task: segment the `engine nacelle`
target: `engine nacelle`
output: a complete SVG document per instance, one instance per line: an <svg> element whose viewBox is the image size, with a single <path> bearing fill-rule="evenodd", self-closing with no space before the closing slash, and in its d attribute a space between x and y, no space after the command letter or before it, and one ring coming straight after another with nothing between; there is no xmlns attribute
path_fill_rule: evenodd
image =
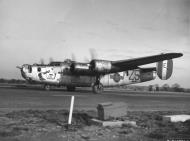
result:
<svg viewBox="0 0 190 141"><path fill-rule="evenodd" d="M166 80L170 78L172 74L173 70L173 61L171 60L163 60L165 61L158 62L157 65L157 73L158 77L162 80Z"/></svg>
<svg viewBox="0 0 190 141"><path fill-rule="evenodd" d="M140 72L140 78L141 82L146 82L147 81L154 80L156 77L156 68L141 68L140 70L141 74Z"/></svg>
<svg viewBox="0 0 190 141"><path fill-rule="evenodd" d="M111 61L103 60L92 60L90 63L91 68L90 66L90 68L93 72L98 73L104 74L110 72L110 71L112 67Z"/></svg>
<svg viewBox="0 0 190 141"><path fill-rule="evenodd" d="M71 63L70 71L75 74L84 75L88 75L90 73L90 69L89 68L90 64L86 63L73 63L72 65Z"/></svg>

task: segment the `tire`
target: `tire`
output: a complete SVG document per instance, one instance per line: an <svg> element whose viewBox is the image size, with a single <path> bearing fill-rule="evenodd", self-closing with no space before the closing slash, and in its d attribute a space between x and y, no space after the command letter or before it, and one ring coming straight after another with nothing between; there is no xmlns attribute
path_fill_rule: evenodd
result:
<svg viewBox="0 0 190 141"><path fill-rule="evenodd" d="M97 94L101 94L103 91L103 86L100 82L100 84L94 84L92 87L92 89L93 93Z"/></svg>
<svg viewBox="0 0 190 141"><path fill-rule="evenodd" d="M44 85L44 89L47 91L50 91L51 88L50 85Z"/></svg>
<svg viewBox="0 0 190 141"><path fill-rule="evenodd" d="M75 91L76 87L75 89L75 86L67 86L67 91L71 91L69 92Z"/></svg>

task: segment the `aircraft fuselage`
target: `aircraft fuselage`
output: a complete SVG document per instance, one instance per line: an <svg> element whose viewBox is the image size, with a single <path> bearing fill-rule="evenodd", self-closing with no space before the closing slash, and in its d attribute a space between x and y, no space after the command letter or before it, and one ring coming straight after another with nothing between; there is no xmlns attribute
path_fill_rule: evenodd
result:
<svg viewBox="0 0 190 141"><path fill-rule="evenodd" d="M96 81L96 76L74 75L69 71L69 67L68 65L56 66L41 66L29 65L25 65L25 67L23 67L23 77L30 82L46 84L53 85L72 86L85 87L92 86ZM152 80L156 78L156 71L152 71L144 72L140 69L136 69L132 70L129 70L121 72L113 73L100 76L100 80L101 84L105 87L123 85L133 84Z"/></svg>

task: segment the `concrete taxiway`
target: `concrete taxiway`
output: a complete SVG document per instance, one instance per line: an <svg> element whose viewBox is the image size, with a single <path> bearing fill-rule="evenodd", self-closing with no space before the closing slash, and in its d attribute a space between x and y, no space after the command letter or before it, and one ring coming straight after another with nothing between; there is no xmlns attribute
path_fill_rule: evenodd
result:
<svg viewBox="0 0 190 141"><path fill-rule="evenodd" d="M102 94L93 94L89 88L89 90L79 89L75 92L68 92L64 89L60 89L51 91L45 91L41 89L15 88L5 88L0 87L0 111L5 111L5 112L14 110L35 109L39 110L46 109L68 109L70 105L70 99L73 94L75 97L75 101L74 110L95 110L98 103L107 102L120 102L120 101L128 103L128 109L131 111L190 111L190 94L178 93L157 93L139 92L119 91L113 90L115 91L109 90L106 91Z"/></svg>

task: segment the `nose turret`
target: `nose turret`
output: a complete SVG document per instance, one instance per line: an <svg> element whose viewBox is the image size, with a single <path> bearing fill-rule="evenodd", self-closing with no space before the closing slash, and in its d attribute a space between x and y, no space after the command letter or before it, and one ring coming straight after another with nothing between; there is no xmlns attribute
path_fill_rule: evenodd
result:
<svg viewBox="0 0 190 141"><path fill-rule="evenodd" d="M27 72L28 74L31 70L31 65L25 64L23 65L21 66L23 67L16 67L20 69L22 77L27 80L30 78L27 76Z"/></svg>
<svg viewBox="0 0 190 141"><path fill-rule="evenodd" d="M21 74L24 79L27 79L26 74L27 73L23 70L25 70L24 65L23 65L21 69Z"/></svg>

